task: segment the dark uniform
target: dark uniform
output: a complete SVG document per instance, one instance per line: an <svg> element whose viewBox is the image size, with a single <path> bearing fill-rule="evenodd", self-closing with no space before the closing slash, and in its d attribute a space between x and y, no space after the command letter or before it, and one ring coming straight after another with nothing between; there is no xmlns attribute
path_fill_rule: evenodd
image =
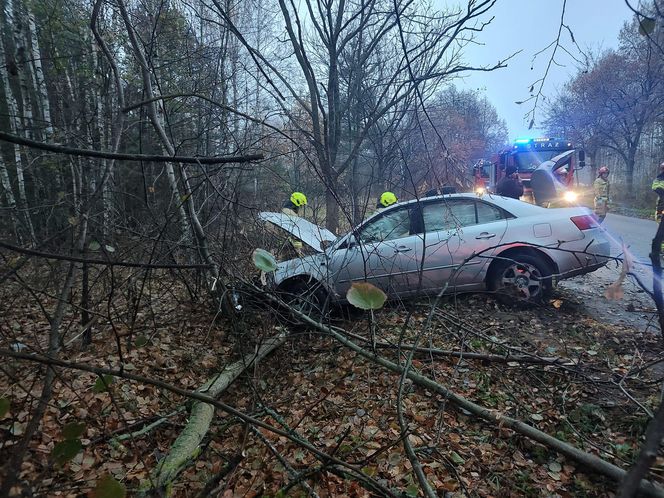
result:
<svg viewBox="0 0 664 498"><path fill-rule="evenodd" d="M664 213L664 170L655 179L652 184L652 189L658 196L655 215L656 221L660 222Z"/></svg>
<svg viewBox="0 0 664 498"><path fill-rule="evenodd" d="M506 176L499 181L496 186L496 194L502 196L518 199L523 195L524 190L522 185L515 176L516 168L512 167L508 167L506 170Z"/></svg>

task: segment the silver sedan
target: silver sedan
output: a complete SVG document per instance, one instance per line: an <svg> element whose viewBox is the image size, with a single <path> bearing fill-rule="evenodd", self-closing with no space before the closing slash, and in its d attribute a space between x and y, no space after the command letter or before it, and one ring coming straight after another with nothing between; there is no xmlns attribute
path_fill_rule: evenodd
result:
<svg viewBox="0 0 664 498"><path fill-rule="evenodd" d="M312 304L343 302L347 291L353 282L369 282L380 288L392 299L427 294L485 291L495 292L504 300L540 301L560 279L594 271L606 263L609 252L609 242L590 210L582 207L548 209L509 198L491 195L456 194L428 198L397 204L369 218L351 232L338 238L328 231L300 218L274 213L261 213L263 220L279 226L304 242L315 253L279 263L271 284L291 296L305 297Z"/></svg>

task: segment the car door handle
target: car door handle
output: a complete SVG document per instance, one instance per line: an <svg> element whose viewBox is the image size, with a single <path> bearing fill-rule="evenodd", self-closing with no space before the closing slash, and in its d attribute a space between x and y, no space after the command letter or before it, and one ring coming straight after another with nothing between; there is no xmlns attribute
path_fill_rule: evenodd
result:
<svg viewBox="0 0 664 498"><path fill-rule="evenodd" d="M496 236L497 235L493 233L483 232L474 238L479 239L490 239Z"/></svg>
<svg viewBox="0 0 664 498"><path fill-rule="evenodd" d="M399 253L400 252L407 252L412 250L412 248L404 245L400 245L400 246L395 247L395 252Z"/></svg>

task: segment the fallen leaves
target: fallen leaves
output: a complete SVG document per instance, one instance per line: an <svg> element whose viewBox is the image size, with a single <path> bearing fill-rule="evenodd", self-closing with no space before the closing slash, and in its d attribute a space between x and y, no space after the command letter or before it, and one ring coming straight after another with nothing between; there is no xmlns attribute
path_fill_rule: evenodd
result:
<svg viewBox="0 0 664 498"><path fill-rule="evenodd" d="M398 378L342 349L328 339L315 336L308 341L299 337L286 352L260 364L254 373L228 391L223 401L246 411L257 410L257 401L273 408L280 418L263 417L271 424L289 424L316 446L341 458L360 463L365 473L400 490L415 493L412 467L401 447L403 435L396 420L396 386ZM184 401L147 384L64 373L43 423L44 433L33 446L30 475L40 475L50 455L63 462L58 472L48 476L53 490L75 481L89 483L81 490L92 498L104 498L105 481L119 483L131 495L178 434L183 418L175 417L153 431L115 445L112 438L127 432L126 424L138 424L131 430L139 430ZM410 426L408 434L426 474L438 494L462 492L464 486L483 496L520 495L531 489L564 496L575 495L575 472L569 462L521 438L512 437L509 429L496 430L423 389L411 387L403 398L404 412ZM569 422L590 441L624 441L633 436L612 417L591 406L595 393L592 383L576 384L573 376L552 367L495 364L419 355L412 366L502 414L513 416L578 443ZM650 359L632 354L633 336L604 329L554 302L546 310L493 313L498 309L489 301L460 299L454 312L473 317L472 327L488 331L486 340L464 336L464 347L471 351L504 354L510 344L546 356L554 353L572 357L569 366L601 368L605 362L611 362L611 375L622 374ZM184 387L195 388L231 356L230 345L222 342L218 330L210 334L210 312L185 310L165 301L155 315L157 334L140 321L141 335L134 335L134 344L141 347L126 353L123 364L138 373ZM228 480L228 496L275 495L292 477L257 438L247 438L246 458ZM218 473L242 441L243 431L228 417L218 416L202 458L187 470L172 491L176 497L196 494L211 475ZM416 310L406 327L406 312L384 309L375 313L378 330L384 339L396 343L403 328L405 341L409 341L427 319ZM296 471L301 472L319 464L315 457L289 440L261 430ZM1 427L23 429L30 413L23 408L35 393L28 395L6 389L8 404ZM98 338L92 349L73 357L80 361L119 364L110 335ZM369 495L364 489L327 472L316 476L318 487L328 486L330 495ZM458 329L435 323L427 340L440 349L459 347ZM605 485L590 477L589 489L599 494ZM236 344L237 348L254 347L246 335ZM20 330L29 330L29 323L21 322ZM351 322L349 326L363 327L365 322ZM575 407L590 406L570 414ZM105 385L114 382L109 393ZM621 353L607 357L615 349Z"/></svg>
<svg viewBox="0 0 664 498"><path fill-rule="evenodd" d="M5 397L0 397L0 419L3 418L9 413L11 404L9 399Z"/></svg>
<svg viewBox="0 0 664 498"><path fill-rule="evenodd" d="M107 474L101 477L97 482L94 488L90 494L90 498L125 498L126 494L126 490L125 486L116 480L110 475Z"/></svg>

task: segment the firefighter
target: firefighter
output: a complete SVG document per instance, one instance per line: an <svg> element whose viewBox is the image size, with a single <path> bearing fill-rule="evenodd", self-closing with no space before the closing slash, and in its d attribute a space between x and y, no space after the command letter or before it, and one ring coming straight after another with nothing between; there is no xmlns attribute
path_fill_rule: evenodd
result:
<svg viewBox="0 0 664 498"><path fill-rule="evenodd" d="M299 209L307 204L307 199L304 193L298 192L293 192L290 196L288 200L283 204L282 209L282 213L292 216L299 216Z"/></svg>
<svg viewBox="0 0 664 498"><path fill-rule="evenodd" d="M562 167L555 171L556 179L562 184L566 186L567 186L568 182L568 176L569 172L567 168L566 167Z"/></svg>
<svg viewBox="0 0 664 498"><path fill-rule="evenodd" d="M608 178L610 172L608 167L603 166L598 169L598 177L593 184L594 190L594 211L601 224L603 222L608 212L610 200L610 186Z"/></svg>
<svg viewBox="0 0 664 498"><path fill-rule="evenodd" d="M298 217L300 208L307 204L307 199L304 193L298 192L293 192L287 201L283 204L282 213L291 216ZM303 248L303 242L292 236L287 238L287 245L279 250L280 257L283 259L302 256Z"/></svg>
<svg viewBox="0 0 664 498"><path fill-rule="evenodd" d="M505 176L496 184L496 194L502 196L518 199L523 195L524 189L518 178L517 169L515 166L507 166L505 170Z"/></svg>
<svg viewBox="0 0 664 498"><path fill-rule="evenodd" d="M379 212L392 205L398 202L396 195L392 192L388 191L384 191L380 196L377 201L376 212Z"/></svg>
<svg viewBox="0 0 664 498"><path fill-rule="evenodd" d="M652 189L658 196L656 207L655 217L657 222L660 222L664 213L664 161L659 166L659 170L658 174L656 178L652 184Z"/></svg>
<svg viewBox="0 0 664 498"><path fill-rule="evenodd" d="M398 200L395 194L389 191L385 191L378 197L375 209L369 208L367 211L366 218L368 218L383 211L388 207L398 202Z"/></svg>

